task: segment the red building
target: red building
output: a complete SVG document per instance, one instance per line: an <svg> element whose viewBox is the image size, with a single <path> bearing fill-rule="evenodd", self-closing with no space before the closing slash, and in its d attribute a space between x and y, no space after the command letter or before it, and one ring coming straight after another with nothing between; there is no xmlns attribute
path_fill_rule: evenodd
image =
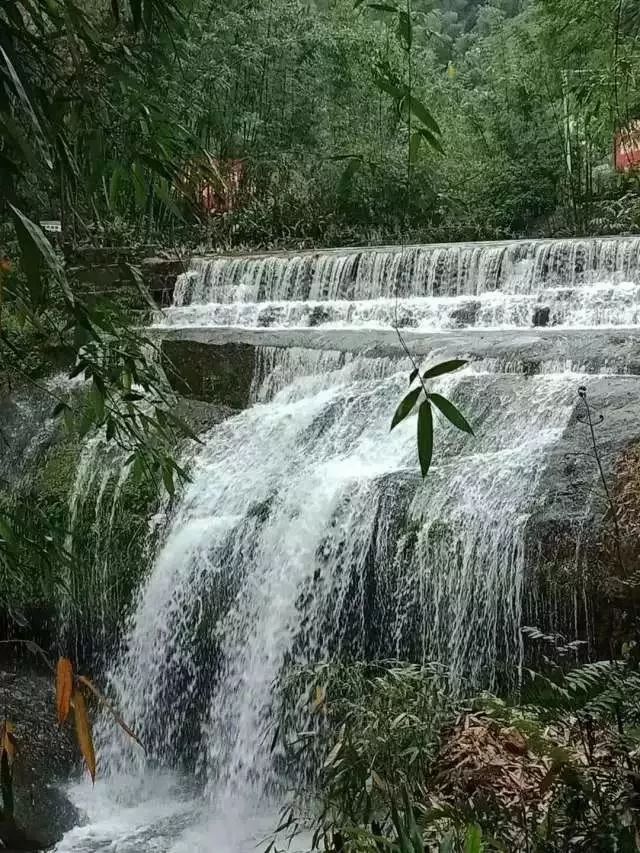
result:
<svg viewBox="0 0 640 853"><path fill-rule="evenodd" d="M620 130L615 136L615 167L617 171L626 172L640 168L640 120L636 120Z"/></svg>
<svg viewBox="0 0 640 853"><path fill-rule="evenodd" d="M200 188L200 201L204 211L213 215L233 211L236 207L240 193L246 178L246 161L239 159L220 161L214 160L212 165L220 176L220 182L203 184Z"/></svg>

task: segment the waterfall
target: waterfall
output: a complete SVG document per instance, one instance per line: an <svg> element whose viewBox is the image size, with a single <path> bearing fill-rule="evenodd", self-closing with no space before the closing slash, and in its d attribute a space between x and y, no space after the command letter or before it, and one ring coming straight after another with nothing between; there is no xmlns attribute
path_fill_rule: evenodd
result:
<svg viewBox="0 0 640 853"><path fill-rule="evenodd" d="M587 327L589 349L597 349L606 330L637 326L640 307L640 239L628 238L342 251L286 256L198 259L180 280L160 331L209 329L209 342L223 344L243 329L272 327L267 346L256 336L251 405L205 434L186 460L192 475L171 515L130 620L126 642L110 669L110 688L124 717L133 723L149 750L146 761L108 725L100 732L103 769L116 777L124 770L150 773L151 766L182 768L203 783L212 813L245 817L271 801L281 781L270 748L270 736L280 703L278 680L288 666L345 658L401 658L444 663L454 689L489 688L517 678L523 655L520 629L529 588L535 585L529 544L531 519L550 498L548 476L575 413L578 386L612 381L589 372L592 359L610 373L614 368L594 351L578 368L563 347ZM462 434L441 418L436 421L434 463L425 482L418 474L414 417L388 432L392 413L406 390L411 364L398 345L386 351L333 347L331 335L311 338L311 327L358 326L366 340L370 327L391 327L398 319L412 330L426 365L440 360L442 330L457 328L461 356L483 342L482 352L460 372L436 380L433 387L454 402L473 423L475 438ZM540 347L534 370L506 361L485 331L510 328L514 345ZM212 850L210 836L186 833L180 824L166 850ZM530 330L547 325L562 331L553 346ZM146 838L166 838L157 827ZM301 329L292 346L291 328Z"/></svg>
<svg viewBox="0 0 640 853"><path fill-rule="evenodd" d="M194 260L193 269L182 275L177 283L173 307L164 314L166 325L340 327L348 326L381 327L396 324L428 331L459 328L520 328L535 325L575 327L634 325L638 322L640 275L638 238L607 238L586 240L541 241L348 251L324 254L308 253L298 256L272 256Z"/></svg>
<svg viewBox="0 0 640 853"><path fill-rule="evenodd" d="M111 650L114 629L119 617L128 605L127 595L123 590L122 566L116 564L114 541L115 527L125 509L121 504L122 491L131 474L131 466L126 464L126 454L121 448L107 442L103 430L85 438L78 460L68 503L65 549L69 557L66 582L63 586L59 609L64 632L63 645L75 645L75 655L79 660L91 651L103 654ZM84 654L79 653L84 645Z"/></svg>
<svg viewBox="0 0 640 853"><path fill-rule="evenodd" d="M109 663L136 592L150 562L159 525L156 513L159 503L157 487L152 481L135 479L127 450L107 439L104 427L83 438L67 502L65 549L68 555L64 581L59 591L58 610L60 614L61 645L78 660L93 659L93 667L97 669Z"/></svg>

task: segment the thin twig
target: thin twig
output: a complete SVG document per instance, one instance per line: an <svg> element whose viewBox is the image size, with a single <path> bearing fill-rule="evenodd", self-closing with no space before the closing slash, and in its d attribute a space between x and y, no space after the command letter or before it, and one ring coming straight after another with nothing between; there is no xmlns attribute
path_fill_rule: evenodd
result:
<svg viewBox="0 0 640 853"><path fill-rule="evenodd" d="M587 419L586 422L589 428L593 450L600 477L610 509L615 529L615 543L618 560L624 578L627 574L622 555L621 543L622 539L618 518L617 510L606 479L597 442L593 420L591 412L591 408L588 401L586 388L583 386L579 389L578 393L584 404Z"/></svg>
<svg viewBox="0 0 640 853"><path fill-rule="evenodd" d="M46 653L38 644L31 640L13 639L8 640L0 640L0 645L25 645L33 654L41 657L49 669L53 672L55 672L54 667Z"/></svg>

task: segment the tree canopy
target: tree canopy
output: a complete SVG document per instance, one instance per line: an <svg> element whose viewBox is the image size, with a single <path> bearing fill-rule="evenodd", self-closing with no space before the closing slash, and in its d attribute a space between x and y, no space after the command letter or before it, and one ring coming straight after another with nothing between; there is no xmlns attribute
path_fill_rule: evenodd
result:
<svg viewBox="0 0 640 853"><path fill-rule="evenodd" d="M257 0L149 2L75 4L69 0L44 5L11 1L2 8L2 179L5 199L18 192L25 212L36 217L62 217L73 240L147 238L208 240L215 244L336 243L390 238L408 230L421 239L460 239L630 229L636 218L635 179L612 172L612 145L617 127L637 117L638 11L631 0L456 0L373 3L345 0ZM411 88L442 129L441 154L426 144L415 157L410 198L405 193L407 127L392 98L379 86L380 69L405 80L410 69L392 22L403 13L411 19ZM203 182L224 188L226 163L243 162L243 200L232 213L205 216L199 203ZM617 202L632 192L622 216Z"/></svg>

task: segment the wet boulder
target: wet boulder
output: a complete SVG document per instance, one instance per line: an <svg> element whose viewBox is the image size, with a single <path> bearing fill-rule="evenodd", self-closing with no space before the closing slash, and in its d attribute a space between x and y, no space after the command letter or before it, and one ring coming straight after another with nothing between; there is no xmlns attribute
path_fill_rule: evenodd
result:
<svg viewBox="0 0 640 853"><path fill-rule="evenodd" d="M79 822L78 812L65 795L63 787L79 769L76 749L68 729L60 729L56 721L53 676L28 671L18 672L0 669L0 705L3 716L14 725L17 753L13 767L14 821L4 816L0 820L0 850L3 846L10 850L35 850L47 848L59 841L63 834Z"/></svg>

